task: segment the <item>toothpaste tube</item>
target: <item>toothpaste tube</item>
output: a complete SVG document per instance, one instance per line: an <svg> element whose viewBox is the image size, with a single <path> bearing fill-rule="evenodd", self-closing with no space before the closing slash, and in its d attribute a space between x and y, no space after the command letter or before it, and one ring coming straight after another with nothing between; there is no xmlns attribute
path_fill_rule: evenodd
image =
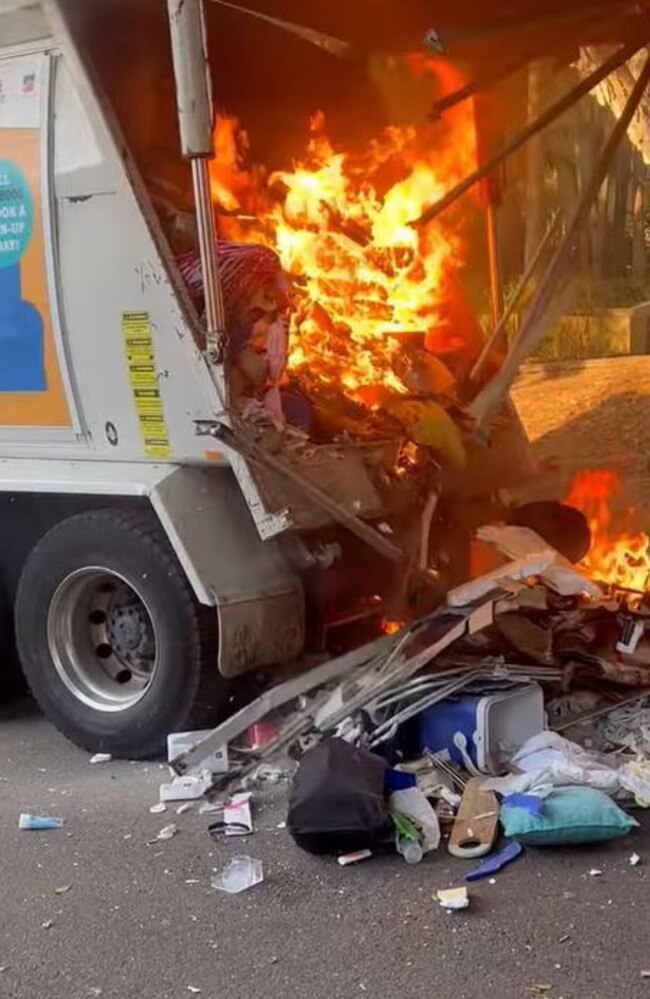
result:
<svg viewBox="0 0 650 999"><path fill-rule="evenodd" d="M21 813L19 820L19 829L32 831L41 830L52 830L64 828L64 820L59 818L55 818L32 815L25 813Z"/></svg>

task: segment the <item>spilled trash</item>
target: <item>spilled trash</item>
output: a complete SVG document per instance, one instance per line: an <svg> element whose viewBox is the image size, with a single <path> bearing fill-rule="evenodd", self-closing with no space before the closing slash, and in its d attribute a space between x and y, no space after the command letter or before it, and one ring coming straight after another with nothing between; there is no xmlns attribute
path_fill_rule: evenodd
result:
<svg viewBox="0 0 650 999"><path fill-rule="evenodd" d="M237 894L247 890L261 883L264 879L263 867L262 862L245 855L235 857L220 871L215 873L211 882L213 888L228 894Z"/></svg>
<svg viewBox="0 0 650 999"><path fill-rule="evenodd" d="M444 605L425 617L272 688L210 732L170 737L170 765L176 776L171 786L193 781L203 785L200 815L211 812L211 836L251 835L255 791L287 777L286 756L298 761L289 792L287 828L296 845L309 853L334 856L343 867L392 853L413 867L430 861L443 851L469 863L458 875L469 883L494 877L518 859L524 849L600 843L626 836L638 823L628 810L650 804L650 653L650 601L643 595L594 582L526 527L483 528L478 535L502 561L498 567L450 592ZM470 902L465 889L435 896L444 908L465 908ZM228 892L229 875L222 871L218 888Z"/></svg>

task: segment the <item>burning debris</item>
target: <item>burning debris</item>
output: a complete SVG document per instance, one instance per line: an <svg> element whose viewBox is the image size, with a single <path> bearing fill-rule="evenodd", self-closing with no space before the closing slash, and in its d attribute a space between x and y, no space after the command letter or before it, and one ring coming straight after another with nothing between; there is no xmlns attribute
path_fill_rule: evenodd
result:
<svg viewBox="0 0 650 999"><path fill-rule="evenodd" d="M216 159L211 168L212 191L224 239L269 247L275 252L291 284L285 389L300 394L329 424L330 438L355 428L359 436L394 437L396 424L411 438L426 415L412 400L442 401L444 409L458 403L456 380L466 373L468 356L480 349L481 332L464 305L453 274L463 262L464 247L458 218L448 219L420 231L409 223L476 164L476 140L472 105L455 108L442 129L433 125L389 127L359 149L338 149L329 138L324 115L316 113L310 123L310 137L304 157L291 168L269 174L261 167L246 168L247 134L235 119L221 117L216 130ZM436 75L454 72L437 61L412 57L410 70L432 86ZM458 461L458 445L443 449L445 460ZM312 412L309 431L319 418ZM445 418L436 410L434 422Z"/></svg>

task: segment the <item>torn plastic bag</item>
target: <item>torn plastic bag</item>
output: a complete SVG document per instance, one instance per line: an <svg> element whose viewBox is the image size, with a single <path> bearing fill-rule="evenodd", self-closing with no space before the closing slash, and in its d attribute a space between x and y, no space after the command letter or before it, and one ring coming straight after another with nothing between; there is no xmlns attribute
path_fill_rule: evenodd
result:
<svg viewBox="0 0 650 999"><path fill-rule="evenodd" d="M530 738L512 758L512 764L522 771L538 774L538 782L545 783L549 782L556 786L582 785L601 790L611 795L616 794L620 789L620 781L618 769L612 765L610 758L587 752L580 746L551 731L546 731Z"/></svg>
<svg viewBox="0 0 650 999"><path fill-rule="evenodd" d="M292 785L287 826L296 844L308 852L318 854L345 854L376 847L385 842L390 842L393 834L384 793L384 783L387 766L384 760L366 750L355 747L339 739L327 739L308 751L301 761Z"/></svg>

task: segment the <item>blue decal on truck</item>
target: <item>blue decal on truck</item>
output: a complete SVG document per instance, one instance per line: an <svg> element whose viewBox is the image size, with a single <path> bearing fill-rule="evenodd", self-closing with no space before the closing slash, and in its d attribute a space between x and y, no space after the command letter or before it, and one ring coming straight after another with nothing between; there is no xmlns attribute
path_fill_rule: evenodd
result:
<svg viewBox="0 0 650 999"><path fill-rule="evenodd" d="M43 318L35 306L23 300L21 282L21 260L28 246L34 230L34 202L27 180L17 165L8 160L0 160L0 392L45 392L47 388L44 355L44 329Z"/></svg>

